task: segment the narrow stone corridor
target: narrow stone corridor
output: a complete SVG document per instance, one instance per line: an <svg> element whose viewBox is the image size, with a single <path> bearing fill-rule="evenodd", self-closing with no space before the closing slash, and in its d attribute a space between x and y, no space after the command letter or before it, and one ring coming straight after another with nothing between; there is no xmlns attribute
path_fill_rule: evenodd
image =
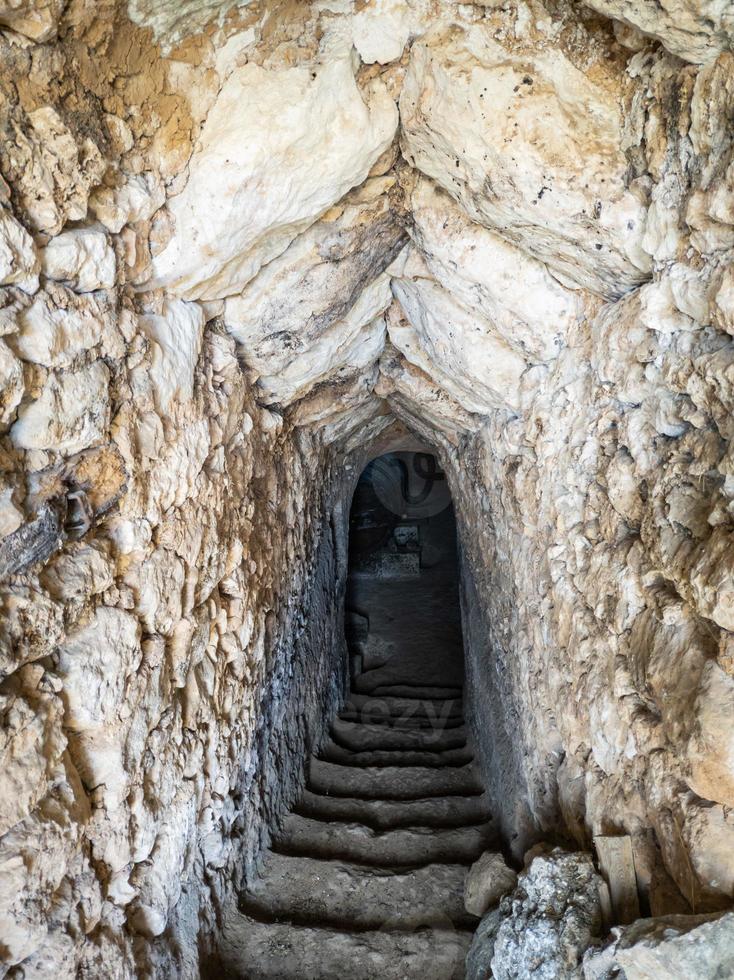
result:
<svg viewBox="0 0 734 980"><path fill-rule="evenodd" d="M346 975L357 980L426 978L430 980L460 980L464 975L464 962L478 918L465 911L464 898L467 870L488 847L499 843L473 754L463 711L464 666L459 609L455 520L447 497L439 496L440 513L416 520L408 514L392 515L374 499L381 516L375 521L373 507L356 504L352 508L350 547L355 551L360 534L377 538L365 557L352 556L347 601L359 606L364 629L356 674L347 702L331 726L329 736L308 764L306 789L281 826L263 860L259 876L241 896L237 912L229 912L218 960L210 970L238 980L342 980Z"/></svg>
<svg viewBox="0 0 734 980"><path fill-rule="evenodd" d="M721 0L0 0L0 980L359 980L730 980L734 965L734 3Z"/></svg>

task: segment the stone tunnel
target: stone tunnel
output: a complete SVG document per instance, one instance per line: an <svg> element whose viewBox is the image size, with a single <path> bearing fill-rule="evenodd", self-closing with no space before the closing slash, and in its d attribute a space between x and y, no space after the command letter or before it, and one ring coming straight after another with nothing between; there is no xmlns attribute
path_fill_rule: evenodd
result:
<svg viewBox="0 0 734 980"><path fill-rule="evenodd" d="M725 0L0 0L0 975L10 980L174 978L502 978L506 980L723 980L734 975L734 102L734 7Z"/></svg>

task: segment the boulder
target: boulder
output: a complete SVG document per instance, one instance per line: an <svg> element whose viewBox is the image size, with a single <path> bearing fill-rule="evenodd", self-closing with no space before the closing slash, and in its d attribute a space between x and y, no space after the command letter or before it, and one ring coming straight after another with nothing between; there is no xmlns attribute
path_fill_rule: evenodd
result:
<svg viewBox="0 0 734 980"><path fill-rule="evenodd" d="M465 886L464 901L466 910L473 915L482 916L517 886L517 875L505 862L501 854L487 851L472 866L468 874Z"/></svg>

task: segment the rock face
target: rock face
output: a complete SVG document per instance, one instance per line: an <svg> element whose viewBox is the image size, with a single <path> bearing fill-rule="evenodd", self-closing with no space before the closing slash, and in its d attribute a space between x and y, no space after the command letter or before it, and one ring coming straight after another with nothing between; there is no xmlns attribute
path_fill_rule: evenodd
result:
<svg viewBox="0 0 734 980"><path fill-rule="evenodd" d="M517 875L504 861L501 854L486 852L472 866L466 880L464 900L467 911L474 915L482 916L505 895L514 889L517 883Z"/></svg>
<svg viewBox="0 0 734 980"><path fill-rule="evenodd" d="M680 58L696 63L707 62L719 52L731 50L734 45L734 14L726 0L707 0L691 3L679 0L655 8L629 0L585 0L586 4L598 12L630 26L634 29L661 41L667 49Z"/></svg>
<svg viewBox="0 0 734 980"><path fill-rule="evenodd" d="M414 45L400 103L405 158L455 197L472 220L498 231L547 265L564 280L612 296L645 279L651 265L641 246L646 221L644 204L624 182L628 163L623 151L616 79L610 78L597 86L560 51L498 45L484 26L466 27L438 27Z"/></svg>
<svg viewBox="0 0 734 980"><path fill-rule="evenodd" d="M664 976L676 980L693 977L709 980L729 974L734 970L734 916L730 913L718 917L673 915L658 919L640 920L622 931L611 945L600 951L590 950L584 958L584 980L604 980L619 975L620 968L627 980L652 980Z"/></svg>
<svg viewBox="0 0 734 980"><path fill-rule="evenodd" d="M361 467L384 450L419 444L437 453L448 476L459 523L468 725L499 829L517 859L543 833L561 833L587 850L594 835L629 835L642 899L707 914L734 900L734 426L734 175L732 5L719 0L643 4L624 0L489 2L370 0L361 4L120 0L100 4L15 0L0 4L0 971L30 977L195 977L218 941L219 913L254 876L273 829L303 786L305 762L345 697L347 665L342 625L349 503ZM537 858L513 895L480 926L505 977L527 930L549 970L578 972L581 945L595 930L592 869L576 859L558 893L547 858ZM706 963L721 950L719 920L690 939ZM570 927L565 947L536 910L548 906ZM376 825L395 817L392 802L370 801ZM668 957L670 947L650 941L643 958ZM320 774L332 786L339 761ZM426 960L412 939L405 954Z"/></svg>
<svg viewBox="0 0 734 980"><path fill-rule="evenodd" d="M535 976L549 980L583 980L582 957L601 929L600 878L596 875L589 855L565 854L557 850L550 855L535 858L519 879L517 889L503 900L499 909L486 916L476 933L467 961L467 977L476 980L491 976L503 980L519 980L524 977Z"/></svg>
<svg viewBox="0 0 734 980"><path fill-rule="evenodd" d="M393 139L398 117L393 101L381 82L369 86L364 98L357 87L347 52L312 69L305 66L274 71L250 64L230 74L208 114L196 148L188 164L188 178L182 191L170 199L168 207L174 228L173 237L153 261L154 283L183 298L218 299L239 292L264 265L284 251L294 238L354 186L361 183ZM265 142L258 136L273 118L283 121Z"/></svg>

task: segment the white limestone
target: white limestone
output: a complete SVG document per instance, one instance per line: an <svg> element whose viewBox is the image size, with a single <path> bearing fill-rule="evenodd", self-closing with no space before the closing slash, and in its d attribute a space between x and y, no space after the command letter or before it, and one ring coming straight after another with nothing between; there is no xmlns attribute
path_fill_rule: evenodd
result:
<svg viewBox="0 0 734 980"><path fill-rule="evenodd" d="M720 52L731 50L734 45L734 12L727 0L670 0L663 4L652 4L640 3L635 0L584 0L587 6L609 17L613 17L660 41L675 55L693 63L705 63L716 57Z"/></svg>
<svg viewBox="0 0 734 980"><path fill-rule="evenodd" d="M172 240L153 261L154 285L166 286L172 294L188 299L225 297L241 290L263 265L281 253L295 237L354 186L364 181L372 164L389 145L397 124L397 110L381 82L371 84L364 100L355 83L350 58L346 55L313 66L269 71L251 63L229 75L204 126L198 146L189 163L189 176L185 188L168 202L175 229ZM281 119L278 128L268 127L266 120Z"/></svg>
<svg viewBox="0 0 734 980"><path fill-rule="evenodd" d="M78 292L88 292L99 289L109 289L114 286L116 275L116 262L114 252L105 233L101 230L90 228L67 231L53 238L41 251L41 266L44 276L49 279L61 282Z"/></svg>
<svg viewBox="0 0 734 980"><path fill-rule="evenodd" d="M26 292L33 293L38 289L39 281L38 275L39 262L32 238L19 222L5 208L0 208L0 286L16 284Z"/></svg>
<svg viewBox="0 0 734 980"><path fill-rule="evenodd" d="M167 412L173 399L177 397L184 400L192 398L195 372L201 347L204 324L204 313L198 304L173 299L167 301L161 314L150 314L141 318L140 325L149 338L152 350L152 361L150 371L150 379L155 391L156 406L162 414Z"/></svg>
<svg viewBox="0 0 734 980"><path fill-rule="evenodd" d="M437 27L414 44L400 100L403 148L408 161L450 193L473 220L497 231L549 266L563 280L612 297L646 279L651 264L642 247L646 208L624 184L627 162L621 149L619 95L594 83L571 63L559 49L504 48L478 26L464 29Z"/></svg>
<svg viewBox="0 0 734 980"><path fill-rule="evenodd" d="M87 368L56 374L50 374L38 397L21 406L10 434L14 444L21 449L52 449L61 453L74 453L100 442L109 424L109 371L102 362L97 361Z"/></svg>

